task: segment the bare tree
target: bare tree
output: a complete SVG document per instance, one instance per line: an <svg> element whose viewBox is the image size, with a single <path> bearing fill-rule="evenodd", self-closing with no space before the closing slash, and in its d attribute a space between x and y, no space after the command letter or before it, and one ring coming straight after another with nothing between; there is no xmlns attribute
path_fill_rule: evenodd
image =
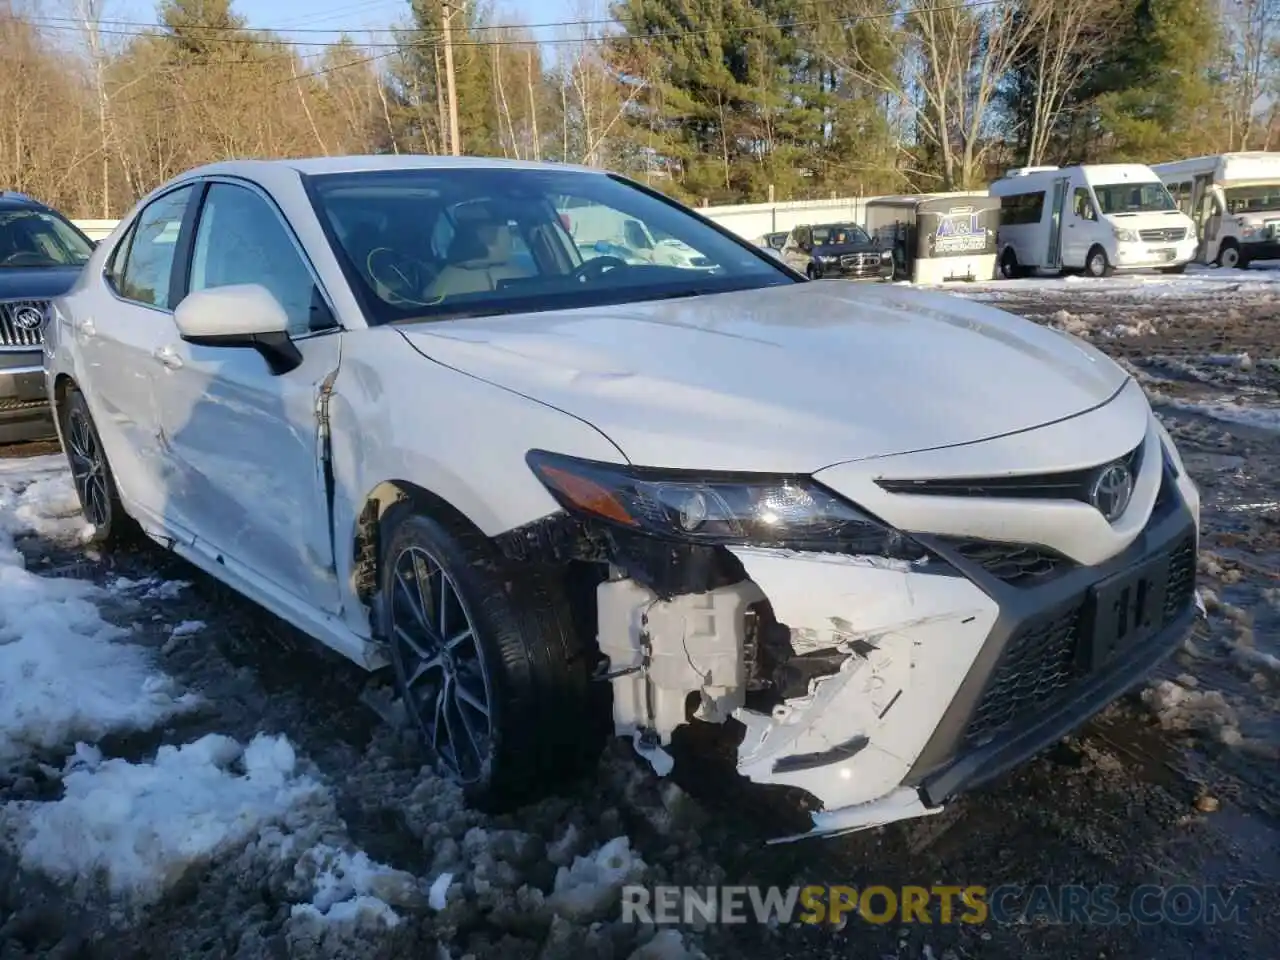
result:
<svg viewBox="0 0 1280 960"><path fill-rule="evenodd" d="M832 63L851 72L907 110L913 110L918 140L938 153L945 189L968 188L983 180L984 159L993 142L994 106L1000 85L1029 46L1052 0L1026 7L1015 0L977 0L963 7L943 0L910 0L903 23L885 18L871 21L870 28L893 35L883 38L902 47L903 59L887 67L862 55L858 44L850 43L844 54L824 54Z"/></svg>
<svg viewBox="0 0 1280 960"><path fill-rule="evenodd" d="M1222 17L1226 59L1225 79L1228 87L1228 116L1230 148L1246 151L1257 138L1258 127L1262 125L1261 137L1270 141L1267 119L1258 115L1267 100L1272 101L1269 109L1274 112L1274 100L1280 89L1276 82L1276 68L1279 57L1277 31L1280 26L1280 0L1224 0Z"/></svg>
<svg viewBox="0 0 1280 960"><path fill-rule="evenodd" d="M1038 25L1029 39L1023 62L1031 81L1026 163L1030 165L1042 164L1072 94L1094 65L1091 52L1103 47L1119 24L1123 7L1114 0L1028 0L1027 9L1040 8L1032 13Z"/></svg>

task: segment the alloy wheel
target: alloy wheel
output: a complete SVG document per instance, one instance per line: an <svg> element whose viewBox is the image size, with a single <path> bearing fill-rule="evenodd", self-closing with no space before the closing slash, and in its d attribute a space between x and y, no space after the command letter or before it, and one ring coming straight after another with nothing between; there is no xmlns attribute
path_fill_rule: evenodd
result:
<svg viewBox="0 0 1280 960"><path fill-rule="evenodd" d="M1227 246L1221 251L1219 259L1222 267L1228 269L1234 269L1238 267L1239 263L1239 252L1234 246Z"/></svg>
<svg viewBox="0 0 1280 960"><path fill-rule="evenodd" d="M412 712L437 759L451 777L464 784L475 783L487 775L493 740L491 683L475 626L454 581L431 555L420 547L408 547L395 559L391 611L392 638L407 708Z"/></svg>
<svg viewBox="0 0 1280 960"><path fill-rule="evenodd" d="M1089 265L1090 274L1095 277L1102 277L1106 269L1106 264L1105 255L1099 252L1094 254L1094 256L1090 258Z"/></svg>
<svg viewBox="0 0 1280 960"><path fill-rule="evenodd" d="M103 528L110 522L111 507L105 459L92 427L86 416L80 410L73 410L68 419L68 443L73 479L85 517L94 527Z"/></svg>

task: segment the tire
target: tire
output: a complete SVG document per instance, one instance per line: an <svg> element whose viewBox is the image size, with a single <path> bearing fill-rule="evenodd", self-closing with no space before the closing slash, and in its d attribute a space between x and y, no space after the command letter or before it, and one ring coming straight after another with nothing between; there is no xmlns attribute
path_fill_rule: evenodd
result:
<svg viewBox="0 0 1280 960"><path fill-rule="evenodd" d="M595 653L578 634L556 570L507 564L483 535L460 522L441 522L413 501L403 501L384 515L377 618L380 636L387 641L398 691L428 756L440 775L460 786L469 804L497 813L553 792L594 767L611 726L601 686L590 679ZM430 594L415 598L411 588L425 580ZM417 617L414 606L427 611L426 618Z"/></svg>
<svg viewBox="0 0 1280 960"><path fill-rule="evenodd" d="M1000 261L1000 271L1003 278L1009 280L1020 278L1024 274L1018 264L1017 258L1014 251L1011 247L1007 248Z"/></svg>
<svg viewBox="0 0 1280 960"><path fill-rule="evenodd" d="M59 406L58 413L64 447L82 511L92 530L89 542L103 546L118 546L130 539L137 527L123 508L106 453L84 396L77 387L71 385Z"/></svg>
<svg viewBox="0 0 1280 960"><path fill-rule="evenodd" d="M1095 246L1088 251L1085 264L1085 272L1090 276L1096 278L1108 277L1114 274L1114 267L1110 264L1103 247Z"/></svg>
<svg viewBox="0 0 1280 960"><path fill-rule="evenodd" d="M1241 253L1239 247L1234 241L1228 240L1222 244L1215 262L1220 267L1227 269L1242 269L1247 266L1247 262Z"/></svg>

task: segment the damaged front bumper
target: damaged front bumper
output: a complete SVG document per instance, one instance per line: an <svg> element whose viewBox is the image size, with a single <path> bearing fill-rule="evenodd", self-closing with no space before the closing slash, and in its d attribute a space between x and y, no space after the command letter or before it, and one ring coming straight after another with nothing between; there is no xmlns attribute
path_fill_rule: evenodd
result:
<svg viewBox="0 0 1280 960"><path fill-rule="evenodd" d="M598 586L600 650L608 658L617 732L632 736L661 774L671 763L662 748L687 717L686 700L696 693L696 717L718 723L732 717L746 729L738 751L738 772L756 782L800 788L822 802L810 836L837 834L938 812L949 799L1016 766L1080 725L1144 677L1183 640L1198 611L1195 591L1196 517L1170 473L1145 528L1128 548L1098 566L1078 566L1064 559L1050 574L1016 581L971 542L916 535L933 555L927 563L915 564L869 557L760 548L727 548L746 573L743 581L704 592L660 598L646 587L621 576ZM766 607L796 662L814 660L829 665L766 707L749 703L765 656L756 613ZM1121 608L1129 611L1123 623L1107 616ZM1142 598L1133 607L1122 596Z"/></svg>

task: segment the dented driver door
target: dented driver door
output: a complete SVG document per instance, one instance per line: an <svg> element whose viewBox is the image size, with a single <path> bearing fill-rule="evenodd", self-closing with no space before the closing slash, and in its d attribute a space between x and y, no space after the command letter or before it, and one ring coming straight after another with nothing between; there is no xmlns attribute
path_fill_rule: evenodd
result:
<svg viewBox="0 0 1280 960"><path fill-rule="evenodd" d="M289 333L303 359L297 368L278 374L255 348L194 345L176 337L164 349L156 396L171 481L168 509L196 534L196 549L235 574L274 586L320 611L335 612L339 604L330 527L321 399L339 363L341 335L325 296L290 231L268 197L246 185L217 181L208 186L193 242L187 292L240 283L258 283L270 290L289 317Z"/></svg>

